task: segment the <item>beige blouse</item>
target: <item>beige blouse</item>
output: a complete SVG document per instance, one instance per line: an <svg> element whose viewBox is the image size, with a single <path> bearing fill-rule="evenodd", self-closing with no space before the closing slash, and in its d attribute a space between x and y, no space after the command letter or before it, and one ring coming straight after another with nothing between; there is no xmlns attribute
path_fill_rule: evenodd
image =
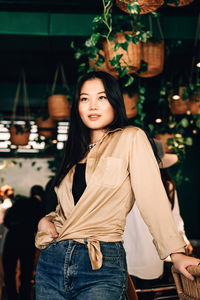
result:
<svg viewBox="0 0 200 300"><path fill-rule="evenodd" d="M136 127L130 126L123 129L117 129L109 132L100 143L91 149L87 157L86 170L86 181L87 187L75 207L72 192L72 185L75 166L71 169L62 181L59 187L55 188L58 199L58 205L55 212L50 213L59 235L57 241L72 239L82 243L87 239L87 244L90 258L93 269L99 269L102 264L102 255L99 241L110 242L121 241L125 225L127 215L136 200L138 208L154 239L154 243L161 259L165 259L170 254L176 252L184 252L185 242L179 234L174 222L169 202L161 180L158 164L153 153L152 148L144 132ZM48 232L38 232L36 236L36 247L43 249L54 240Z"/></svg>

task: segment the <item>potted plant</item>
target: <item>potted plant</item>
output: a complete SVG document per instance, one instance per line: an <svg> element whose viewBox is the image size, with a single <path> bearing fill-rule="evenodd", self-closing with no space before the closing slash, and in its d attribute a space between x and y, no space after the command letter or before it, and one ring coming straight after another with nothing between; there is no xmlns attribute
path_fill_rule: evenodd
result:
<svg viewBox="0 0 200 300"><path fill-rule="evenodd" d="M141 42L146 42L151 35L150 31L146 29L139 16L135 15L121 15L113 16L111 12L113 1L106 1L102 0L104 8L103 14L94 18L92 32L91 36L85 41L84 46L76 48L73 42L71 45L75 52L75 59L82 59L83 61L80 65L79 70L80 72L92 69L103 67L112 74L114 72L115 77L120 77L118 78L126 77L125 85L128 86L134 81L134 77L129 74L140 70L141 56ZM95 61L95 65L88 67L88 63L86 61L89 59Z"/></svg>
<svg viewBox="0 0 200 300"><path fill-rule="evenodd" d="M134 13L136 12L142 14L144 14L152 12L157 10L164 2L164 0L116 0L116 5L123 11L130 14L130 13Z"/></svg>
<svg viewBox="0 0 200 300"><path fill-rule="evenodd" d="M18 146L22 146L27 145L29 141L30 131L30 110L28 97L27 92L27 88L25 74L24 70L22 70L19 80L18 84L14 101L13 109L13 113L11 119L11 124L9 129L10 133L10 136L11 144ZM21 85L23 85L23 97L24 111L24 115L23 120L19 121L17 121L18 118L16 117L17 109L20 93ZM19 118L22 119L22 117Z"/></svg>
<svg viewBox="0 0 200 300"><path fill-rule="evenodd" d="M170 6L176 6L174 7L178 6L179 7L187 5L193 2L195 0L166 0L165 3Z"/></svg>
<svg viewBox="0 0 200 300"><path fill-rule="evenodd" d="M61 120L65 120L69 118L70 112L70 108L69 95L68 91L69 91L66 81L66 79L63 66L62 64L58 64L55 74L50 96L48 98L48 109L49 115L53 120L57 120L57 121ZM59 72L60 70L62 79L63 86L62 84L62 90L65 91L61 93L56 90L56 85Z"/></svg>

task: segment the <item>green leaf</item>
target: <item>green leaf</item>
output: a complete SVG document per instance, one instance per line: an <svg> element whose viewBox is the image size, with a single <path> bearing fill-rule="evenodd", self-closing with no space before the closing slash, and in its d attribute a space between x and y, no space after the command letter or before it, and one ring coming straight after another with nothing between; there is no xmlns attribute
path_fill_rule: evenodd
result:
<svg viewBox="0 0 200 300"><path fill-rule="evenodd" d="M36 162L33 162L31 163L32 167L35 166Z"/></svg>
<svg viewBox="0 0 200 300"><path fill-rule="evenodd" d="M192 138L191 137L187 137L185 140L185 144L188 146L192 146L193 142Z"/></svg>
<svg viewBox="0 0 200 300"><path fill-rule="evenodd" d="M82 54L80 51L77 51L74 55L75 59L78 60L81 58Z"/></svg>
<svg viewBox="0 0 200 300"><path fill-rule="evenodd" d="M98 16L94 17L93 21L91 22L96 23L97 23L102 20L102 16Z"/></svg>
<svg viewBox="0 0 200 300"><path fill-rule="evenodd" d="M125 43L121 43L120 46L123 50L127 51L129 44L128 42L123 42Z"/></svg>
<svg viewBox="0 0 200 300"><path fill-rule="evenodd" d="M134 82L134 77L133 77L129 75L128 78L127 82L125 83L125 87L129 86L130 85Z"/></svg>
<svg viewBox="0 0 200 300"><path fill-rule="evenodd" d="M124 77L127 73L128 75L129 68L127 65L126 67L122 68L119 73L120 77Z"/></svg>
<svg viewBox="0 0 200 300"><path fill-rule="evenodd" d="M71 48L74 49L75 49L74 41L72 41L70 45Z"/></svg>
<svg viewBox="0 0 200 300"><path fill-rule="evenodd" d="M92 47L96 46L97 43L101 35L99 34L101 33L96 32L98 33L93 33L90 37L90 38L86 40L85 45L85 46L89 48Z"/></svg>
<svg viewBox="0 0 200 300"><path fill-rule="evenodd" d="M195 123L196 123L196 125L199 129L200 127L200 118L198 118Z"/></svg>
<svg viewBox="0 0 200 300"><path fill-rule="evenodd" d="M150 133L152 133L154 129L154 125L152 124L148 124L148 128L149 126Z"/></svg>
<svg viewBox="0 0 200 300"><path fill-rule="evenodd" d="M146 90L145 87L139 87L139 93L141 94L145 94Z"/></svg>
<svg viewBox="0 0 200 300"><path fill-rule="evenodd" d="M118 54L114 56L112 60L108 61L112 64L111 65L115 67L115 66L121 64L119 62L121 58L123 55L124 54Z"/></svg>
<svg viewBox="0 0 200 300"><path fill-rule="evenodd" d="M165 96L166 94L166 88L164 87L162 87L160 91L160 95Z"/></svg>
<svg viewBox="0 0 200 300"><path fill-rule="evenodd" d="M128 10L130 14L140 14L140 7L138 2L134 1L135 2L130 2L127 6L127 10Z"/></svg>
<svg viewBox="0 0 200 300"><path fill-rule="evenodd" d="M189 93L187 89L184 89L182 96L182 99L185 100L189 98Z"/></svg>
<svg viewBox="0 0 200 300"><path fill-rule="evenodd" d="M133 35L129 33L130 34L125 34L125 38L128 43L132 42Z"/></svg>
<svg viewBox="0 0 200 300"><path fill-rule="evenodd" d="M117 51L120 47L120 43L116 42L115 44L114 51Z"/></svg>
<svg viewBox="0 0 200 300"><path fill-rule="evenodd" d="M85 71L86 65L86 63L83 63L79 65L78 68L78 72L81 72Z"/></svg>
<svg viewBox="0 0 200 300"><path fill-rule="evenodd" d="M189 125L189 121L185 118L183 118L180 122L180 123L182 127L187 128Z"/></svg>
<svg viewBox="0 0 200 300"><path fill-rule="evenodd" d="M161 15L157 12L151 12L151 16L155 18L157 18Z"/></svg>

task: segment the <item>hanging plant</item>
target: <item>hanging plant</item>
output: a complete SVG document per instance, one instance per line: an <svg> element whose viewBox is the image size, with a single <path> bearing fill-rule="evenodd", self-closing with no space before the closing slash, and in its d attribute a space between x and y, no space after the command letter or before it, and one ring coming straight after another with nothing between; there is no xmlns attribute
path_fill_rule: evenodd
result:
<svg viewBox="0 0 200 300"><path fill-rule="evenodd" d="M116 5L123 11L130 14L146 14L157 10L164 2L164 0L124 0L116 0Z"/></svg>
<svg viewBox="0 0 200 300"><path fill-rule="evenodd" d="M23 146L27 145L29 141L30 131L30 111L29 102L28 98L26 81L25 74L24 70L22 70L19 80L18 84L14 101L12 118L11 119L11 124L9 129L10 131L10 136L11 144L14 145L19 146ZM18 122L17 119L18 119L16 115L19 98L20 95L21 85L23 85L23 94L24 114L24 121Z"/></svg>
<svg viewBox="0 0 200 300"><path fill-rule="evenodd" d="M66 97L67 92L62 94L56 91L57 77L58 79L59 70L61 73L63 90L68 91L68 88L65 75L63 66L62 64L58 64L55 74L50 96L48 98L48 108L49 116L54 120L65 120L69 118L70 114L70 103L67 96Z"/></svg>
<svg viewBox="0 0 200 300"><path fill-rule="evenodd" d="M150 38L145 42L141 42L141 62L146 64L146 70L143 71L141 68L136 74L141 77L147 78L149 77L153 77L158 75L163 71L164 65L164 56L165 50L164 37L163 33L159 19L159 14L155 13L152 14L149 14L149 28L152 38ZM158 28L159 36L154 36L153 27L153 20L157 21L156 22L156 27Z"/></svg>
<svg viewBox="0 0 200 300"><path fill-rule="evenodd" d="M165 0L165 4L170 5L168 6L173 6L178 7L185 6L193 2L195 0Z"/></svg>
<svg viewBox="0 0 200 300"><path fill-rule="evenodd" d="M129 74L140 69L141 63L141 42L146 42L151 36L150 30L146 30L139 16L134 15L126 16L117 16L113 17L111 13L112 5L112 1L106 1L102 0L104 9L102 16L95 17L93 20L94 25L92 29L93 31L90 37L85 42L83 47L76 48L73 42L71 46L75 51L75 58L85 60L85 61L89 59L90 64L89 68L87 62L80 62L79 72L88 71L93 69L102 68L115 76L121 78L126 77L125 87L129 85L134 81L134 77ZM96 65L94 67L94 60Z"/></svg>

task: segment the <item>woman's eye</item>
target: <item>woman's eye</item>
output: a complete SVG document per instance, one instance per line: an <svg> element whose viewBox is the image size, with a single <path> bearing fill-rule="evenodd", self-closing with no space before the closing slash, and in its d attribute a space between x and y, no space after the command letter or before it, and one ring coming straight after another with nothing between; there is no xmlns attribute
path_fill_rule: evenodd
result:
<svg viewBox="0 0 200 300"><path fill-rule="evenodd" d="M102 95L102 96L99 97L100 100L104 100L108 98L107 97Z"/></svg>
<svg viewBox="0 0 200 300"><path fill-rule="evenodd" d="M79 99L81 100L79 101L83 102L88 100L88 98L84 97Z"/></svg>

